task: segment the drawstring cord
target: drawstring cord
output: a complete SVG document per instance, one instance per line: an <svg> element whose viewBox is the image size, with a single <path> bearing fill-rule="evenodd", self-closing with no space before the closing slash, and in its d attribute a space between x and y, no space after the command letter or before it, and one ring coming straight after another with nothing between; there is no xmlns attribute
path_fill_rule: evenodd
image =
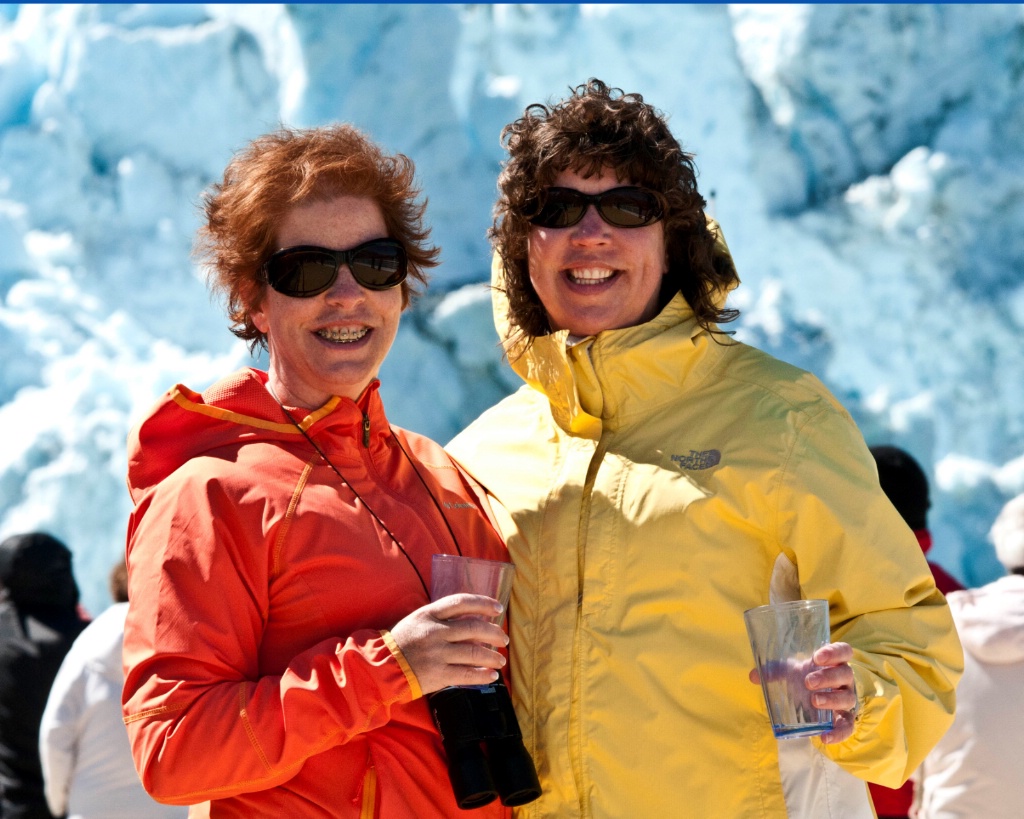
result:
<svg viewBox="0 0 1024 819"><path fill-rule="evenodd" d="M428 587L421 573L402 543L374 510L366 502L351 483L346 480L340 471L308 433L296 420L275 393L268 382L266 388L287 418L337 476L343 485L347 487L366 508L397 546L414 571L429 602L431 597ZM409 453L405 450L394 431L389 427L394 439L436 508L447 529L458 554L462 556L462 551L452 528L437 499L433 494ZM368 414L363 415L363 442L368 448L370 427Z"/></svg>

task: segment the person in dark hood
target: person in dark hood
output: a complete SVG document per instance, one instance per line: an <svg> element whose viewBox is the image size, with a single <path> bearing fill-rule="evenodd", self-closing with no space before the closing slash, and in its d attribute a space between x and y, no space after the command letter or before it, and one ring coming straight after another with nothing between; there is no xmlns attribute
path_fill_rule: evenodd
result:
<svg viewBox="0 0 1024 819"><path fill-rule="evenodd" d="M73 575L71 553L61 541L46 533L35 532L8 537L0 545L0 815L5 819L52 819L44 795L38 744L39 724L53 679L73 641L86 625L79 610L79 590Z"/></svg>

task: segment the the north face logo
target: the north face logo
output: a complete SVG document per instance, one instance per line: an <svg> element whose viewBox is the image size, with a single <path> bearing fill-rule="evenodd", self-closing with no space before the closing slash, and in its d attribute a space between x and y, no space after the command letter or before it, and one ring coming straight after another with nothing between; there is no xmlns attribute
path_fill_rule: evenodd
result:
<svg viewBox="0 0 1024 819"><path fill-rule="evenodd" d="M690 450L689 454L683 455L675 454L671 456L671 460L679 465L680 468L686 470L703 470L711 468L719 464L721 460L721 455L720 451L716 449L702 451Z"/></svg>

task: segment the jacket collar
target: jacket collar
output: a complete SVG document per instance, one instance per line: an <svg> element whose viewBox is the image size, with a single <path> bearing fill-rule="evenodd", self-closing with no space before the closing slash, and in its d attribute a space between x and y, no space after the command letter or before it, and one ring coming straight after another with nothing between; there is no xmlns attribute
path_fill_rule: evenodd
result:
<svg viewBox="0 0 1024 819"><path fill-rule="evenodd" d="M680 389L702 380L720 357L722 346L734 343L725 337L714 338L698 324L692 310L678 293L654 319L638 326L603 332L569 345L567 330L534 339L528 351L511 365L527 384L547 396L555 422L570 434L596 439L604 428L615 429L634 418L678 397Z"/></svg>
<svg viewBox="0 0 1024 819"><path fill-rule="evenodd" d="M567 330L534 339L525 352L520 353L522 342L515 340L508 319L508 302L504 292L505 270L499 253L495 252L491 260L492 308L496 329L514 369L528 384L548 397L555 422L570 434L599 439L603 427L613 428L650 409L675 397L678 389L718 361L723 347L732 344L727 335L713 335L702 329L682 294L677 294L653 320L635 327L606 331L569 345ZM708 227L715 238L715 256L733 266L731 253L718 222L708 217ZM714 295L720 306L724 305L729 292L723 289Z"/></svg>
<svg viewBox="0 0 1024 819"><path fill-rule="evenodd" d="M301 442L304 436L288 418L266 388L267 373L247 367L227 376L200 393L179 384L168 391L133 430L128 440L128 484L133 497L164 479L188 460L230 446L256 441ZM365 418L369 419L369 450L375 451L384 446L391 432L378 391L379 382L374 380L356 401L335 396L314 411L290 410L293 419L331 458L357 455L365 439Z"/></svg>

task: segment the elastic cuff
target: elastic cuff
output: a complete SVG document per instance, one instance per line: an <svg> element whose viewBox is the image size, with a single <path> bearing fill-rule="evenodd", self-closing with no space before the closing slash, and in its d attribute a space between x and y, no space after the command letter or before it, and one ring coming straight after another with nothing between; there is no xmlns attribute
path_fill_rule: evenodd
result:
<svg viewBox="0 0 1024 819"><path fill-rule="evenodd" d="M411 690L413 699L417 699L423 696L422 690L415 674L398 645L391 634L389 630L381 630L380 633L386 645L398 663L407 681Z"/></svg>
<svg viewBox="0 0 1024 819"><path fill-rule="evenodd" d="M854 707L851 711L854 717L854 721L855 727L859 722L862 715L865 711L868 704L866 697L874 692L873 688L874 678L868 670L861 666L855 663L850 663L854 673L854 683L855 703Z"/></svg>

